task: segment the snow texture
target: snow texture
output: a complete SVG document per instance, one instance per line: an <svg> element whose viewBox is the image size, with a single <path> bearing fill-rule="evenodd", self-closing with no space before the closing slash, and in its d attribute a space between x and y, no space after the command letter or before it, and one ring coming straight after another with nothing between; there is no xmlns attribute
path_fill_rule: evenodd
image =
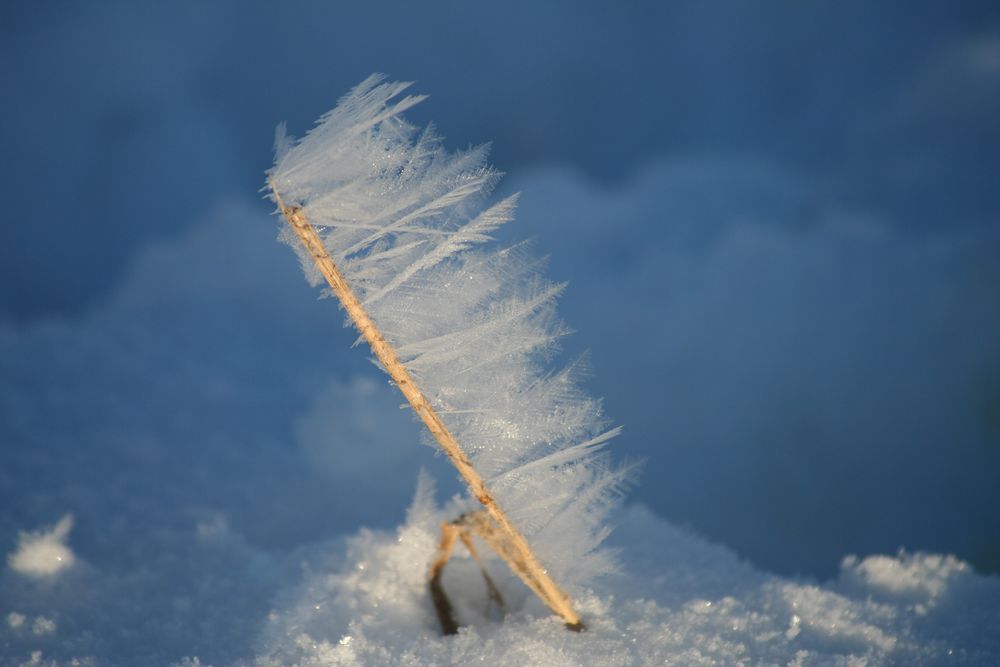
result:
<svg viewBox="0 0 1000 667"><path fill-rule="evenodd" d="M1000 621L1000 579L977 576L966 564L952 557L900 552L896 557L844 558L839 579L824 585L757 572L729 551L658 519L642 506L631 506L621 515L616 537L627 545L624 574L616 576L611 587L587 590L578 600L588 625L586 633L570 633L531 597L526 597L510 577L499 581L506 599L517 601L503 622L493 621L482 582L470 558L450 565L444 580L471 624L453 638L440 638L427 596L424 576L434 545L437 522L442 516L421 490L406 522L396 533L364 531L348 540L345 555L337 554L306 575L299 589L270 614L256 667L348 665L536 665L542 667L657 665L988 665L1000 658L1000 638L992 631ZM495 559L486 567L497 576L503 565Z"/></svg>
<svg viewBox="0 0 1000 667"><path fill-rule="evenodd" d="M484 208L484 201L500 176L486 164L485 145L456 153L446 152L431 126L419 132L399 115L422 100L423 96L400 96L410 83L388 83L375 74L354 88L301 141L293 141L279 127L275 164L268 176L288 205L300 207L369 314L466 453L505 512L530 543L557 583L572 592L615 567L609 552L598 547L611 531L606 518L619 498L630 469L611 467L603 445L620 431L608 429L599 404L578 387L578 363L553 371L545 366L568 329L555 316L554 302L565 286L547 281L541 274L542 264L520 244L486 251L475 247L491 239L490 233L512 218L516 195ZM313 286L322 281L312 259L287 227L282 237L298 251L303 268Z"/></svg>
<svg viewBox="0 0 1000 667"><path fill-rule="evenodd" d="M140 654L132 659L100 652L116 634L143 631L141 601L133 599L114 573L85 572L63 589L32 589L31 597L5 590L4 604L36 605L31 613L9 612L0 630L0 665L88 666L147 664L179 666L288 667L497 664L545 667L659 665L939 665L974 666L997 664L1000 642L994 630L1000 622L1000 578L977 575L967 564L951 556L901 552L894 556L846 557L836 580L822 584L806 579L780 577L756 570L729 550L658 518L640 504L619 511L613 543L623 547L623 572L583 590L577 599L589 629L572 634L492 556L484 561L508 603L505 616L489 603L478 571L469 556L459 552L447 568L444 583L466 625L455 637L441 637L426 591L426 570L436 545L438 524L455 506L437 507L429 478L423 476L405 522L397 530L363 530L345 539L316 543L277 558L253 549L222 523L201 524L183 554L199 564L193 576L209 596L193 601L181 594L178 579L160 581L178 620L190 616L204 622L213 661L195 655L197 636L186 627L172 628L170 617L154 619L159 632L189 632L176 647L183 654ZM280 583L270 604L262 606L246 595L249 582L260 581L266 570ZM161 557L144 577L170 567L170 557ZM227 578L226 571L236 565L241 576ZM225 613L197 607L214 603ZM241 657L221 658L235 649Z"/></svg>
<svg viewBox="0 0 1000 667"><path fill-rule="evenodd" d="M523 194L517 223L538 236L537 247L551 254L550 272L572 281L560 305L581 346L590 350L608 412L627 425L628 436L616 450L644 458L643 481L630 496L662 515L727 545L760 567L785 574L804 572L822 578L835 577L844 553L894 553L899 547L958 554L981 568L998 571L997 527L1000 522L1000 307L1000 227L915 233L907 223L827 201L822 178L758 158L670 157L650 165L624 189L600 189L567 169L550 169L514 176Z"/></svg>
<svg viewBox="0 0 1000 667"><path fill-rule="evenodd" d="M72 515L66 515L49 531L23 533L19 534L17 550L8 556L8 563L14 571L29 577L44 578L53 577L73 566L75 559L73 552L65 543L73 524Z"/></svg>
<svg viewBox="0 0 1000 667"><path fill-rule="evenodd" d="M439 637L419 584L434 530L427 501L399 531L420 465L432 468L442 499L457 491L447 462L415 444L420 428L399 408L400 400L338 329L337 310L304 290L290 253L275 252L272 221L258 201L222 198L177 239L152 244L136 255L112 294L82 315L23 325L0 324L0 665L205 666L299 664L480 664L480 658L516 664L715 664L998 665L999 579L975 572L967 562L996 540L996 389L998 268L996 234L959 229L918 237L898 228L904 223L829 207L803 187L798 173L757 160L679 158L646 165L629 184L606 190L563 168L519 175L519 225L552 254L552 275L574 279L560 306L592 354L611 413L628 416L629 434L616 448L647 459L643 503L617 516L608 546L621 549L622 573L580 593L589 633L568 634L496 561L486 564L508 598L511 613L503 624L487 606L479 575L459 547L444 581L468 627L449 641ZM65 543L76 563L53 577L26 577L8 563L22 533L46 533L69 512L76 522ZM830 555L860 554L817 579L771 575L760 563L778 560L793 572ZM640 346L624 347L613 319L627 315L643 334Z"/></svg>
<svg viewBox="0 0 1000 667"><path fill-rule="evenodd" d="M273 251L272 227L260 206L242 200L221 202L180 239L147 248L108 301L79 319L0 329L0 538L4 557L19 551L18 533L44 533L69 511L77 521L67 540L76 562L55 577L29 577L0 560L0 665L136 665L415 664L616 664L750 664L999 665L1000 581L951 556L895 552L847 560L830 581L774 576L639 506L620 515L608 546L621 549L622 573L578 595L590 631L568 634L495 560L487 564L511 606L504 624L487 607L481 580L459 549L444 581L468 627L456 638L440 639L421 584L436 531L430 502L418 503L405 527L394 531L412 494L414 471L427 464L438 481L450 478L449 465L415 444L419 427L408 420L393 389L378 382L362 355L316 356L316 342L336 349L337 310L315 302L294 273L290 255ZM874 415L846 406L888 434L906 413L920 430L853 445L845 429L830 432L838 454L855 461L848 477L795 456L795 446L814 456L808 440L771 438L786 458L776 466L746 434L759 394L785 396L763 372L724 375L725 393L713 393L713 372L687 370L736 363L739 349L760 344L791 301L817 304L803 315L811 322L826 310L841 312L840 331L861 331L828 358L823 353L835 342L791 321L802 347L777 346L835 400L874 383L843 358L887 356L872 336L874 312L923 280L945 291L925 308L889 310L901 330L921 331L923 319L938 319L951 346L923 347L917 339L897 351L893 366L941 376L918 361L932 358L959 371L983 358L971 341L995 351L991 319L969 327L995 303L989 238L952 237L948 244L900 240L891 230L863 234L846 214L832 215L827 226L784 229L783 190L733 173L764 170L721 164L652 164L635 185L613 192L594 190L564 170L525 178L523 215L554 225L537 230L565 244L561 255L606 259L566 294L582 338L591 335L596 363L620 377L614 392L647 409L665 410L688 430L658 440L651 425L634 453L665 458L693 479L688 486L660 484L674 515L697 510L727 518L736 529L768 536L769 553L796 562L804 550L773 526L783 515L739 485L744 476L777 489L783 505L816 507L818 528L842 537L877 519L896 525L916 521L887 500L863 496L862 511L849 511L879 461L853 459L851 446L868 446L893 467L893 496L955 468L968 489L974 471L997 478L984 451L963 445L962 396L949 382L927 387L930 402L911 403L886 380L874 385L891 409ZM617 333L588 310L587 298L606 301L616 279L630 297L618 309L653 301L669 318L650 375L632 376L639 352L619 349ZM629 236L648 215L672 220L626 269L615 269L613 248L597 221L615 219ZM992 523L965 510L956 497L932 487L925 502L985 541ZM808 267L833 265L846 253L871 300L859 311L839 308L859 296L832 275L824 283ZM703 415L715 430L699 430L697 403L717 397L728 406L728 419ZM729 320L730 302L753 292L758 301ZM773 287L790 283L805 291L794 299ZM718 481L718 469L738 465L740 474ZM721 195L737 212L707 206ZM690 439L700 445L685 456L677 445ZM949 427L924 420L941 412ZM727 298L726 285L747 286ZM222 246L227 270L218 271ZM937 515L920 511L925 525Z"/></svg>

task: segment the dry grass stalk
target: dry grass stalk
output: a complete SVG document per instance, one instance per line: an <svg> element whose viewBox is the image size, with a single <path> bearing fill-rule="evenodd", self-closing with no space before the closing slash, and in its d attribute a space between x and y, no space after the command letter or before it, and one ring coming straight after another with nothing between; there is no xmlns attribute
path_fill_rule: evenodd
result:
<svg viewBox="0 0 1000 667"><path fill-rule="evenodd" d="M479 567L488 591L489 599L502 609L506 606L503 597L486 570L473 544L472 537L474 529L467 520L470 514L466 514L451 522L441 524L442 536L437 555L431 566L429 576L429 587L433 603L444 634L457 634L459 626L449 599L444 591L441 581L444 567L450 559L456 540L460 539Z"/></svg>
<svg viewBox="0 0 1000 667"><path fill-rule="evenodd" d="M525 538L514 526L497 503L468 457L415 382L391 345L387 342L342 275L313 227L306 218L300 207L286 205L274 183L269 182L273 197L283 215L359 331L371 347L374 354L439 444L488 514L482 518L490 523L480 526L495 537L485 540L507 563L515 573L550 609L564 620L568 628L578 630L584 627L566 592L561 590L541 565Z"/></svg>

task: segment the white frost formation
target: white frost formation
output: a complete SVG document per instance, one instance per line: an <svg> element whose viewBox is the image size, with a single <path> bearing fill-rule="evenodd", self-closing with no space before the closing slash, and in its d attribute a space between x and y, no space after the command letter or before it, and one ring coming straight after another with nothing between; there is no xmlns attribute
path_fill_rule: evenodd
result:
<svg viewBox="0 0 1000 667"><path fill-rule="evenodd" d="M279 127L275 165L268 175L288 205L300 206L368 312L475 465L496 498L559 584L571 590L614 568L608 551L597 548L608 534L607 514L617 501L628 470L610 467L604 445L619 429L608 430L599 403L577 387L578 363L553 372L543 366L567 330L555 315L554 304L564 285L550 283L541 274L542 263L521 244L501 249L478 249L494 229L512 219L516 196L483 209L485 200L500 175L487 165L485 145L454 154L445 151L431 126L419 133L399 115L423 99L422 95L397 98L409 83L385 83L376 74L352 90L301 141L290 140ZM284 238L299 251L303 269L314 286L322 281L312 261L287 229Z"/></svg>
<svg viewBox="0 0 1000 667"><path fill-rule="evenodd" d="M39 578L53 577L71 567L76 560L72 551L65 543L74 521L72 515L67 514L49 531L23 532L19 534L17 550L8 556L8 564L15 571L28 577Z"/></svg>

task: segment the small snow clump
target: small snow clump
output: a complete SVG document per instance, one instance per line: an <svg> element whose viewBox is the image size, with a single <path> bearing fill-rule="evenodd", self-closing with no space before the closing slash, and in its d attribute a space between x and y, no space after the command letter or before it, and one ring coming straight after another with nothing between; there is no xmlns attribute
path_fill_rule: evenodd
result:
<svg viewBox="0 0 1000 667"><path fill-rule="evenodd" d="M8 556L8 564L17 573L34 578L46 578L55 576L72 566L76 560L72 551L65 543L73 524L73 516L67 513L49 532L42 531L19 533L17 550Z"/></svg>

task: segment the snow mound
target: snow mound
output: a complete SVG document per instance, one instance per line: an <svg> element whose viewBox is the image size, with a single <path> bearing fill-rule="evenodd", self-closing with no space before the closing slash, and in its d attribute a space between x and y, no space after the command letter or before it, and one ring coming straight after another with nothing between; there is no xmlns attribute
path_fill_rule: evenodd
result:
<svg viewBox="0 0 1000 667"><path fill-rule="evenodd" d="M47 578L56 576L71 567L76 560L72 551L65 543L73 524L73 516L68 514L61 518L51 530L21 533L18 538L18 549L8 556L8 564L14 571L26 576L36 578Z"/></svg>
<svg viewBox="0 0 1000 667"><path fill-rule="evenodd" d="M397 532L417 468L427 465L447 498L458 487L450 463L418 446L419 429L350 343L336 306L318 307L287 255L273 249L274 220L241 199L225 200L182 238L148 247L108 300L81 318L0 330L0 560L20 551L18 531L44 529L69 509L78 521L65 545L77 562L54 577L32 577L0 562L0 665L228 665L324 664L323 645L344 664L493 662L520 664L605 661L752 664L1000 664L997 579L972 570L996 542L998 495L995 449L996 335L997 240L995 231L917 239L890 231L871 237L827 226L788 227L781 176L771 188L750 178L763 172L749 164L746 178L716 176L724 167L707 165L699 185L669 190L690 168L652 165L638 183L606 195L564 178L523 180L522 228L540 232L542 251L552 251L553 275L573 280L564 305L584 348L591 347L610 411L628 425L630 455L649 460L637 496L657 513L635 506L615 521L623 573L580 596L590 630L581 636L564 632L495 560L486 564L507 598L509 614L502 625L488 606L478 572L459 547L444 583L467 627L456 638L440 639L423 585L424 566L438 540L437 511ZM614 320L590 314L595 300L626 313L650 314L640 345L622 346ZM823 582L778 578L675 526L688 523L756 563L813 573ZM612 235L646 240L642 218L672 221L633 258L609 250ZM715 201L718 223L703 226L697 213ZM379 475L355 454L360 450L379 462ZM642 367L653 344L663 354ZM604 234L601 219L625 226ZM330 353L316 355L317 331Z"/></svg>
<svg viewBox="0 0 1000 667"><path fill-rule="evenodd" d="M498 560L486 561L508 603L507 618L499 623L471 559L452 560L444 582L465 624L457 637L441 637L427 594L424 576L436 542L436 522L447 514L435 512L427 494L421 493L405 525L395 533L363 530L348 541L345 555L309 569L300 587L272 612L260 644L256 667L299 666L491 664L530 665L781 665L998 664L1000 644L993 631L1000 622L1000 579L980 576L956 557L901 553L895 557L845 558L839 578L827 584L761 573L740 560L731 552L664 522L642 506L634 505L621 514L617 542L635 545L624 553L626 575L612 577L577 599L589 628L583 634L570 633L513 579Z"/></svg>

